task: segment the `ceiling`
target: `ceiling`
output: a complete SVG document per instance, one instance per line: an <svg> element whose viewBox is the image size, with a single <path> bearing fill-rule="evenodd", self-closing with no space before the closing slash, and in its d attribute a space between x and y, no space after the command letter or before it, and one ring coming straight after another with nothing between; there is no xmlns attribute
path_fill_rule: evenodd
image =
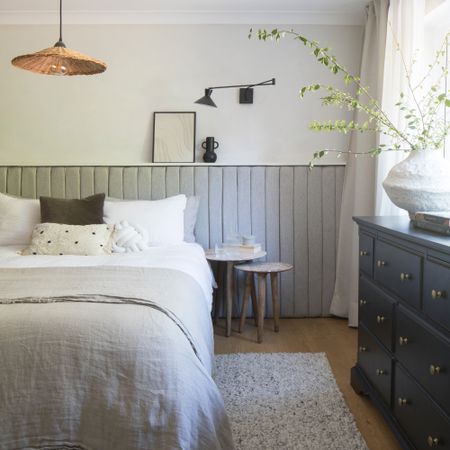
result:
<svg viewBox="0 0 450 450"><path fill-rule="evenodd" d="M314 23L359 24L363 22L365 6L369 0L63 0L66 23L147 23L158 22L215 23L294 23ZM0 23L52 23L56 21L55 13L59 6L58 0L0 0Z"/></svg>
<svg viewBox="0 0 450 450"><path fill-rule="evenodd" d="M137 11L161 10L168 11L179 11L183 10L190 11L208 10L219 11L292 11L318 11L326 12L330 11L355 13L362 11L368 0L63 0L64 10L83 11L93 11L97 10L108 11L122 11L126 10ZM30 10L49 11L57 9L59 1L55 0L1 0L0 5L0 10L7 11L21 11Z"/></svg>

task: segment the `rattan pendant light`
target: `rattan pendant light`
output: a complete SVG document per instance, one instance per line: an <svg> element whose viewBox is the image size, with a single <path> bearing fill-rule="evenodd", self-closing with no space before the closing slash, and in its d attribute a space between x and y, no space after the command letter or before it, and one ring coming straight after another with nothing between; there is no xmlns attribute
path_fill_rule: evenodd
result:
<svg viewBox="0 0 450 450"><path fill-rule="evenodd" d="M60 0L60 36L58 41L53 47L42 50L35 53L16 57L10 62L15 66L19 68L37 73L49 75L69 76L78 75L91 75L101 73L105 71L107 67L105 63L73 50L67 48L62 40L62 0Z"/></svg>

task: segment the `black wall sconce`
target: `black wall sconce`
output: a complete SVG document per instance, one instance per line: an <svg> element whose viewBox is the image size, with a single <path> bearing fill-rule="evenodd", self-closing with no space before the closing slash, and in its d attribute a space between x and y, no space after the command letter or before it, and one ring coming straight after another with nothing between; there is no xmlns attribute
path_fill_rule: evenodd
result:
<svg viewBox="0 0 450 450"><path fill-rule="evenodd" d="M239 104L253 104L253 88L260 86L270 86L275 85L275 78L258 83L251 84L231 85L221 86L209 87L205 90L205 94L202 98L198 99L195 103L213 107L217 107L217 106L211 97L213 90L218 89L236 88L240 88L239 95Z"/></svg>

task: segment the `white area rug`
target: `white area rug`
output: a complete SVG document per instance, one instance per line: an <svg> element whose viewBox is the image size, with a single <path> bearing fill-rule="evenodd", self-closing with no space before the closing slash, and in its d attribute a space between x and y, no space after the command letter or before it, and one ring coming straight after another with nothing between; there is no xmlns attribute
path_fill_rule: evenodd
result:
<svg viewBox="0 0 450 450"><path fill-rule="evenodd" d="M325 354L320 353L249 353L244 354L216 355L216 365L215 380L223 396L232 427L235 445L237 450L368 450L361 435L337 385Z"/></svg>

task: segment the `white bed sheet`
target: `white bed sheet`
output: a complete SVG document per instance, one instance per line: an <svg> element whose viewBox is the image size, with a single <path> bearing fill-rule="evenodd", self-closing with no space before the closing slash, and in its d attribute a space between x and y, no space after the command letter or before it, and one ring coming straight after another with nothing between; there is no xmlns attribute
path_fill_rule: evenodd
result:
<svg viewBox="0 0 450 450"><path fill-rule="evenodd" d="M47 267L85 267L108 266L160 268L179 270L191 276L201 287L210 312L212 307L212 292L214 280L210 267L205 257L203 248L199 245L194 243L183 243L175 245L154 247L142 252L96 256L77 256L73 255L53 256L45 256L37 255L23 256L19 254L25 246L0 246L0 268L24 268Z"/></svg>

